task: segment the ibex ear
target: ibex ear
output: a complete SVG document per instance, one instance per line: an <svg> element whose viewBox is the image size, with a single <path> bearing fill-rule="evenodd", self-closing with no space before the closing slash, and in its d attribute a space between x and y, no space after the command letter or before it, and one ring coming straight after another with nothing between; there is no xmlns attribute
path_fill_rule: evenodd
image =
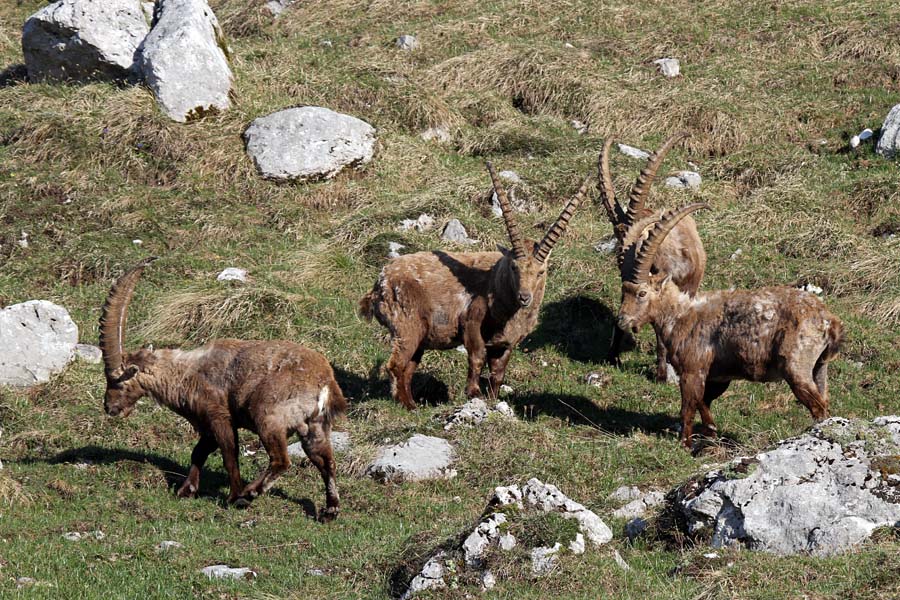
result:
<svg viewBox="0 0 900 600"><path fill-rule="evenodd" d="M657 289L661 289L666 286L666 285L672 278L670 274L666 274L666 276L661 279L657 280L658 281L657 286L656 284Z"/></svg>
<svg viewBox="0 0 900 600"><path fill-rule="evenodd" d="M116 380L117 383L122 383L129 380L137 375L139 371L139 369L137 365L132 364L127 367L120 376Z"/></svg>

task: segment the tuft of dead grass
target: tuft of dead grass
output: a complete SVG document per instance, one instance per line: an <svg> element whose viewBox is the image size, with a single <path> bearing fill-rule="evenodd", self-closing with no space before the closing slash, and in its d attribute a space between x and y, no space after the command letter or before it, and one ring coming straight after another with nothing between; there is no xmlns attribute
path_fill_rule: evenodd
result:
<svg viewBox="0 0 900 600"><path fill-rule="evenodd" d="M265 284L222 286L184 291L168 296L151 309L148 322L141 328L140 335L146 339L178 342L189 341L196 343L205 343L216 338L229 337L248 339L258 339L295 338L296 334L294 323L299 315L300 306L309 300L304 296L285 292Z"/></svg>

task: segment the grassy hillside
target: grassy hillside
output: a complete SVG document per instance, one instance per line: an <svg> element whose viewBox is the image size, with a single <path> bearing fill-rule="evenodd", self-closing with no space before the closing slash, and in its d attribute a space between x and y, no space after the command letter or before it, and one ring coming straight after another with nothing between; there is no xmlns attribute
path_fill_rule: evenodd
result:
<svg viewBox="0 0 900 600"><path fill-rule="evenodd" d="M695 165L705 180L696 193L654 187L651 204L666 207L702 199L714 208L696 215L709 260L704 288L813 283L824 288L827 303L845 322L849 342L831 370L832 414L867 418L900 411L900 237L900 181L897 165L874 155L870 142L849 153L847 139L865 127L876 129L900 96L899 4L886 2L592 1L300 2L273 22L258 0L213 0L233 50L236 98L233 110L184 126L169 121L141 86L28 84L22 80L21 25L44 1L0 3L0 204L0 307L34 298L55 301L70 310L84 342L96 343L99 309L114 277L149 253L163 257L148 270L132 305L129 343L196 345L216 336L297 340L329 356L353 405L340 427L352 433L353 450L338 456L343 513L327 527L305 517L305 509L324 500L318 475L309 465L296 466L246 512L226 508L227 484L219 455L211 457L197 501L178 501L171 491L185 473L195 436L186 422L147 401L127 420L108 419L102 412L102 368L77 362L48 384L28 391L0 390L0 597L92 598L385 597L392 568L411 551L443 540L475 522L494 486L538 476L599 513L618 534L608 547L568 560L549 578L502 580L485 598L603 597L628 598L899 598L900 541L887 535L837 559L783 558L733 550L710 562L700 549L674 549L653 542L625 543L607 495L622 484L672 486L702 467L804 431L811 421L784 384L736 384L712 407L720 429L731 441L694 458L681 449L673 431L680 400L676 387L653 384L654 340L648 328L619 370L603 364L620 292L614 260L591 249L611 229L596 203L581 208L552 257L541 324L509 364L510 402L523 420L448 434L459 451L458 477L449 481L384 486L361 476L377 445L419 432L443 435L440 417L462 402L466 357L456 352L426 353L417 384L424 406L410 414L391 401L381 366L389 355L384 330L356 317L355 306L382 266L385 233L417 249L449 248L435 232L395 234L396 223L427 211L441 224L458 217L484 250L506 241L502 221L491 216L485 158L520 175L535 212L519 216L526 233L536 238L594 165L607 135L649 150L678 128L693 136L669 155L664 171ZM297 103L319 105L360 117L378 128L378 155L368 167L324 183L279 186L258 178L239 137L251 119ZM210 582L198 570L215 562L251 567L261 574L255 582ZM621 194L634 179L641 163L616 152L611 165ZM247 268L252 281L241 288L218 284L214 276L227 265ZM667 80L651 62L666 55L681 59L682 77ZM435 125L450 130L451 143L424 142L418 134ZM393 48L394 37L415 33L421 48L409 53ZM265 463L265 452L241 458L245 480ZM106 538L68 543L62 533L97 530ZM159 540L180 540L185 548L163 554L153 550ZM590 371L603 372L609 382L598 389L583 382ZM16 591L15 579L25 575L46 584ZM633 568L625 573L612 560L616 549ZM462 599L471 588L435 595ZM575 130L572 119L589 125L586 135ZM256 437L245 435L243 445L256 450ZM16 245L26 231L29 247Z"/></svg>

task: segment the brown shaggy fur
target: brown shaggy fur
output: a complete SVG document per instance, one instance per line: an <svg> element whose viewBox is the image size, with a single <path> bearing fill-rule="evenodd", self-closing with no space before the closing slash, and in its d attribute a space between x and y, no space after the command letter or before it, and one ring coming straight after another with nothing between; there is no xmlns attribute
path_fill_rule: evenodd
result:
<svg viewBox="0 0 900 600"><path fill-rule="evenodd" d="M669 276L649 272L653 254L680 217L706 205L696 204L665 215L652 231L636 260L632 271L623 283L623 300L618 319L619 327L637 332L645 323L651 323L667 349L669 360L680 377L682 430L680 439L690 449L694 414L699 409L703 425L712 436L716 432L710 409L711 402L725 392L731 380L769 381L786 380L797 398L817 421L829 416L827 364L838 352L843 336L842 322L827 309L821 299L805 291L787 287L771 287L754 290L711 291L691 296L678 288Z"/></svg>
<svg viewBox="0 0 900 600"><path fill-rule="evenodd" d="M198 493L200 473L209 455L219 448L230 482L229 503L244 506L268 489L292 465L287 452L287 436L296 432L308 457L320 472L325 483L326 505L321 514L323 520L334 519L340 509L330 435L333 419L346 411L346 402L329 363L321 354L289 341L248 341L221 339L190 351L146 348L133 352L124 352L123 339L128 304L141 273L149 261L145 261L121 277L113 287L103 309L100 343L106 367L107 382L104 409L111 416L128 416L139 398L149 396L188 420L201 436L192 453L190 472L178 492L178 497L193 497ZM245 486L239 473L237 432L240 427L257 433L269 456L269 465L255 481Z"/></svg>
<svg viewBox="0 0 900 600"><path fill-rule="evenodd" d="M513 349L536 325L546 283L547 258L551 249L561 236L587 188L587 179L540 243L521 239L507 195L489 163L488 167L502 208L513 247L510 251L465 253L421 252L396 258L384 267L372 290L360 300L360 314L369 319L373 317L389 330L392 338L392 354L387 367L391 377L393 397L410 410L416 407L411 388L412 377L426 349L446 350L463 344L468 352L469 362L466 395L472 397L480 396L479 378L486 361L490 370L490 394L496 397Z"/></svg>

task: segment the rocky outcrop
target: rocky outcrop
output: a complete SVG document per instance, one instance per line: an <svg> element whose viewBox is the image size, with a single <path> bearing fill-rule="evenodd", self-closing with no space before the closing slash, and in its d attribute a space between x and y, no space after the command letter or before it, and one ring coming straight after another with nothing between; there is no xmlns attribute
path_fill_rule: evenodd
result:
<svg viewBox="0 0 900 600"><path fill-rule="evenodd" d="M47 301L34 300L0 309L0 385L19 386L29 386L49 381L51 376L63 370L73 357L78 339L78 329L65 308Z"/></svg>
<svg viewBox="0 0 900 600"><path fill-rule="evenodd" d="M723 468L711 471L680 486L668 494L666 508L660 519L661 529L699 541L708 539L714 548L738 544L748 548L783 555L807 553L820 556L832 555L845 551L866 539L879 526L900 526L900 416L878 417L871 422L833 418L823 421L806 434L780 442L775 448L751 457L738 458Z"/></svg>
<svg viewBox="0 0 900 600"><path fill-rule="evenodd" d="M22 34L22 48L29 79L39 81L123 80L135 76L135 53L150 28L140 0L60 0L42 8L26 20Z"/></svg>
<svg viewBox="0 0 900 600"><path fill-rule="evenodd" d="M876 147L876 152L886 158L894 158L900 148L900 103L891 109L884 122L881 128L880 135Z"/></svg>
<svg viewBox="0 0 900 600"><path fill-rule="evenodd" d="M552 572L563 554L581 555L586 549L586 539L594 546L600 546L612 540L612 532L596 514L566 496L555 486L532 478L522 487L516 485L497 487L481 519L471 531L458 537L452 542L433 552L397 595L405 600L424 590L444 588L463 579L478 579L486 590L494 586L496 577L490 566L492 553L508 554L518 549L529 563L534 576L544 576ZM548 532L546 525L539 520L549 515L573 525L568 531ZM529 547L528 541L535 541L533 532L528 534L529 524L534 524L536 519L542 523L536 546ZM460 578L464 571L477 574L477 577ZM450 577L458 578L451 582Z"/></svg>
<svg viewBox="0 0 900 600"><path fill-rule="evenodd" d="M162 110L173 120L183 122L202 117L207 113L226 110L230 107L230 95L233 77L227 58L227 49L221 29L213 12L204 0L159 0L156 9L157 20L141 46L141 69L146 83L153 92Z"/></svg>
<svg viewBox="0 0 900 600"><path fill-rule="evenodd" d="M345 168L361 166L372 160L375 147L375 129L365 121L321 107L306 106L285 109L254 120L243 134L247 150L261 176L278 181L311 180L330 179Z"/></svg>

